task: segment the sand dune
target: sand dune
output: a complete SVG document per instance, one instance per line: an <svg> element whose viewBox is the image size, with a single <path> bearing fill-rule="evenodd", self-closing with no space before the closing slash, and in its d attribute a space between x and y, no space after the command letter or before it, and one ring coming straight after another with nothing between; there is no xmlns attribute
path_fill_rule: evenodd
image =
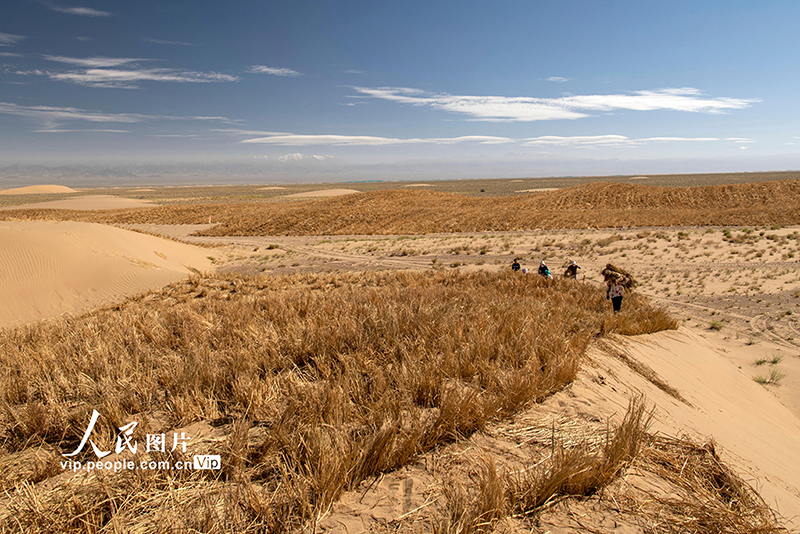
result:
<svg viewBox="0 0 800 534"><path fill-rule="evenodd" d="M96 210L153 207L156 205L144 200L126 198L109 195L91 195L53 201L27 204L0 208L5 210L20 209L58 209L81 210Z"/></svg>
<svg viewBox="0 0 800 534"><path fill-rule="evenodd" d="M657 405L655 430L674 436L684 434L702 441L713 438L724 461L730 463L737 472L757 488L764 499L782 515L793 520L793 527L800 527L800 462L796 461L800 453L800 420L766 389L755 382L748 373L733 366L713 347L691 332L682 329L625 339L624 348L632 358L652 368L661 378L677 389L692 406L682 403L653 387L628 369L615 369L618 378L633 390L646 390L650 401ZM583 393L576 391L578 395L587 400Z"/></svg>
<svg viewBox="0 0 800 534"><path fill-rule="evenodd" d="M0 295L0 327L28 322L59 315L64 312L74 313L168 284L185 276L194 268L203 271L209 269L208 251L187 245L117 228L89 223L71 222L2 222L0 226Z"/></svg>
<svg viewBox="0 0 800 534"><path fill-rule="evenodd" d="M359 191L350 189L326 189L322 190L319 190L287 195L283 198L298 198L327 197L331 197L354 194L355 193L359 193Z"/></svg>
<svg viewBox="0 0 800 534"><path fill-rule="evenodd" d="M4 190L0 191L0 195L17 195L40 194L74 193L78 191L68 187L59 185L35 185L33 186L29 186Z"/></svg>

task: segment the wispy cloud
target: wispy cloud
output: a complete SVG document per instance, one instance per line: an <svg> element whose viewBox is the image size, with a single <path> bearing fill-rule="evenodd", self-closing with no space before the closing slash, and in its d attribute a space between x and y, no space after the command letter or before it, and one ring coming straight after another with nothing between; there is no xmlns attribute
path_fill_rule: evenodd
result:
<svg viewBox="0 0 800 534"><path fill-rule="evenodd" d="M108 129L38 129L33 132L42 133L86 133L91 132L114 133L130 133L130 130Z"/></svg>
<svg viewBox="0 0 800 534"><path fill-rule="evenodd" d="M0 46L8 46L13 45L25 39L27 37L18 35L4 33L0 33Z"/></svg>
<svg viewBox="0 0 800 534"><path fill-rule="evenodd" d="M610 135L586 136L570 136L566 137L558 136L544 136L520 140L524 146L549 146L572 147L603 147L607 148L620 147L634 147L643 145L648 143L667 142L702 142L719 141L722 139L716 138L699 138L667 137L629 138L625 136L609 134Z"/></svg>
<svg viewBox="0 0 800 534"><path fill-rule="evenodd" d="M450 145L472 143L485 145L518 144L524 146L546 146L584 148L619 148L636 147L654 143L669 143L680 142L687 143L725 141L724 139L708 137L664 137L630 138L626 136L612 134L592 136L545 136L517 139L505 137L473 135L448 138L400 138L327 134L307 134L271 133L266 136L239 141L245 144L267 144L283 146L310 146L314 145L335 146L376 146L399 145ZM214 130L212 131L235 132L245 134L247 130Z"/></svg>
<svg viewBox="0 0 800 534"><path fill-rule="evenodd" d="M62 13L74 15L96 17L104 17L113 16L112 13L87 7L69 7L56 4L48 0L38 0L38 3L45 6L51 10Z"/></svg>
<svg viewBox="0 0 800 534"><path fill-rule="evenodd" d="M365 96L418 106L427 106L432 108L471 116L473 120L500 122L517 122L583 118L589 116L589 112L596 111L634 110L639 111L670 110L703 113L722 113L729 110L743 109L760 100L756 99L712 98L704 97L699 90L692 88L664 89L649 91L638 91L626 94L568 96L559 98L511 97L493 96L464 96L444 94L433 94L411 88L386 87L378 88L352 87L355 91Z"/></svg>
<svg viewBox="0 0 800 534"><path fill-rule="evenodd" d="M238 121L224 117L214 116L180 116L112 113L108 113L69 107L37 106L22 106L12 103L0 102L0 114L17 116L32 120L43 125L46 130L53 132L60 130L60 124L79 121L94 123L113 123L132 124L147 121L165 120L170 121L215 121L229 123L234 123Z"/></svg>
<svg viewBox="0 0 800 534"><path fill-rule="evenodd" d="M156 44L164 45L187 46L195 46L194 44L186 42L178 41L165 40L142 37L141 40L145 42Z"/></svg>
<svg viewBox="0 0 800 534"><path fill-rule="evenodd" d="M24 57L23 55L18 53L4 52L0 52L0 57Z"/></svg>
<svg viewBox="0 0 800 534"><path fill-rule="evenodd" d="M254 130L229 128L225 129L212 129L209 131L216 132L230 135L251 136L256 135L263 136L292 135L285 132L277 132Z"/></svg>
<svg viewBox="0 0 800 534"><path fill-rule="evenodd" d="M503 137L481 136L465 136L453 138L417 138L405 139L370 136L324 135L278 134L266 137L244 140L240 143L253 144L268 144L286 146L307 146L316 145L339 146L374 146L420 144L448 145L469 142L483 144L499 144L515 142L513 139Z"/></svg>
<svg viewBox="0 0 800 534"><path fill-rule="evenodd" d="M737 143L743 143L741 144L748 143L755 143L755 140L754 140L750 138L737 138L731 137L729 138L725 138L726 141L731 141Z"/></svg>
<svg viewBox="0 0 800 534"><path fill-rule="evenodd" d="M114 58L99 56L88 58L76 58L61 56L43 55L44 59L55 62L74 65L91 68L100 68L115 67L137 62L149 60L136 58Z"/></svg>
<svg viewBox="0 0 800 534"><path fill-rule="evenodd" d="M147 81L164 82L193 83L234 82L240 79L235 76L212 72L201 72L167 68L133 69L129 70L94 68L81 71L61 72L37 71L19 72L19 74L32 74L45 75L53 80L67 82L90 87L132 89L139 89L139 82Z"/></svg>
<svg viewBox="0 0 800 534"><path fill-rule="evenodd" d="M292 69L286 68L279 68L269 67L261 65L253 65L248 69L247 73L261 73L285 77L293 77L302 75L303 74Z"/></svg>
<svg viewBox="0 0 800 534"><path fill-rule="evenodd" d="M566 82L571 80L571 78L562 77L558 76L547 77L546 81L553 82L557 82L561 83Z"/></svg>

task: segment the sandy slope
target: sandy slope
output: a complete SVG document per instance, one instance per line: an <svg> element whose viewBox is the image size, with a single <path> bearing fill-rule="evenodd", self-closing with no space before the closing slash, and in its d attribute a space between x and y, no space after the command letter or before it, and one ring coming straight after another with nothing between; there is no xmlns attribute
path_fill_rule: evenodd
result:
<svg viewBox="0 0 800 534"><path fill-rule="evenodd" d="M204 271L210 268L209 251L191 246L117 228L89 223L71 222L2 222L0 226L0 295L0 327L89 309L100 304L159 287L186 276L192 268Z"/></svg>
<svg viewBox="0 0 800 534"><path fill-rule="evenodd" d="M724 460L735 468L762 496L771 506L785 517L792 519L795 527L800 525L800 420L766 389L755 382L747 372L737 369L712 345L688 330L682 329L677 332L666 332L626 339L622 346L634 359L649 366L664 380L678 390L691 406L674 399L648 385L648 398L657 405L655 430L674 436L685 434L702 441L713 438ZM619 377L632 388L645 388L643 380Z"/></svg>
<svg viewBox="0 0 800 534"><path fill-rule="evenodd" d="M333 197L358 193L359 191L351 189L326 189L322 190L318 190L300 193L285 195L285 198L314 198Z"/></svg>

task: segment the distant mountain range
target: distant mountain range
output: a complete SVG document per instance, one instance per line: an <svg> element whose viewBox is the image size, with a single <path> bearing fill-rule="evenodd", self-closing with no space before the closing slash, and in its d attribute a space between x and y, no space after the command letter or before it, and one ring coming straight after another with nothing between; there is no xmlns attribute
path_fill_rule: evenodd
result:
<svg viewBox="0 0 800 534"><path fill-rule="evenodd" d="M509 154L499 157L457 157L435 160L410 160L393 163L367 164L352 163L330 156L294 153L278 157L267 156L206 162L181 162L98 164L83 164L48 166L36 164L0 167L0 187L5 188L45 183L87 187L147 185L294 183L455 179L611 175L723 172L745 172L800 169L800 156L763 158L627 160L615 159L560 159L528 154Z"/></svg>

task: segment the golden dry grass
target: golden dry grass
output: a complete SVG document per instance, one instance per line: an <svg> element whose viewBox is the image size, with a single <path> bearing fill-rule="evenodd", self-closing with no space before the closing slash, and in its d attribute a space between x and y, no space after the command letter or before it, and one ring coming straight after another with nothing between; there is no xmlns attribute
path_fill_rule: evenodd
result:
<svg viewBox="0 0 800 534"><path fill-rule="evenodd" d="M0 213L2 219L26 217L31 219L74 220L120 224L132 223L193 224L207 223L210 217L217 226L206 231L203 235L319 235L414 234L568 228L694 225L787 225L800 223L800 180L779 181L696 187L656 187L647 185L595 182L537 194L480 198L433 191L405 190L383 190L313 201L273 203L172 205L150 208L86 212L63 210L14 210Z"/></svg>
<svg viewBox="0 0 800 534"><path fill-rule="evenodd" d="M143 532L160 532L159 518L171 517L167 530L236 531L290 530L311 522L345 491L373 475L400 467L422 452L467 435L540 400L573 380L587 345L601 332L640 333L676 327L675 321L640 297L627 299L625 311L612 317L602 291L595 286L506 274L435 272L297 275L277 278L199 277L79 318L42 323L0 333L0 432L2 448L0 484L12 496L4 519L0 501L0 530L79 532L119 528ZM71 477L48 490L35 485L54 472L54 458L74 449L94 408L103 414L92 436L101 448L111 449L117 427L138 419L144 433L150 419L161 420L171 429L199 420L231 422L226 438L212 447L225 463L217 479L200 473L134 472ZM31 449L44 456L33 468Z"/></svg>
<svg viewBox="0 0 800 534"><path fill-rule="evenodd" d="M712 443L698 445L687 439L666 438L647 433L654 413L646 411L644 397L632 398L623 420L616 428L607 430L603 436L587 435L581 440L562 439L554 430L548 454L534 456L516 468L499 469L490 456L479 456L467 476L450 476L441 490L443 501L433 519L434 532L452 534L495 532L498 521L508 517L536 519L557 503L563 503L568 511L572 500L598 495L590 509L602 518L604 513L638 526L642 531L663 534L691 533L696 534L747 534L788 532L756 491L721 462ZM672 489L666 497L638 487L636 483L611 485L632 465L638 477L656 477ZM596 532L589 526L579 523L585 531ZM596 518L584 518L591 525ZM604 507L599 505L604 499L608 504Z"/></svg>

